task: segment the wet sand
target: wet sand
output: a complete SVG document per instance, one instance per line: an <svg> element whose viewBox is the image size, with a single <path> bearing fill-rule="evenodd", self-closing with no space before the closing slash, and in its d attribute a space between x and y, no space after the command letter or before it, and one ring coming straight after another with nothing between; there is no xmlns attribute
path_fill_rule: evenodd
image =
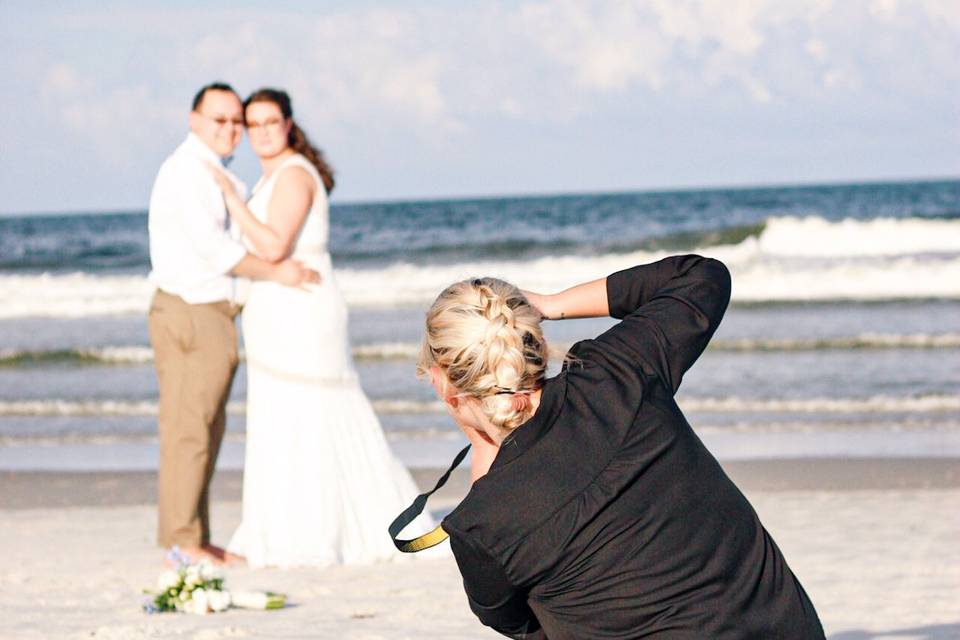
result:
<svg viewBox="0 0 960 640"><path fill-rule="evenodd" d="M796 458L721 462L722 467L743 491L802 491L918 489L947 489L960 487L960 458ZM22 509L60 507L150 505L156 499L156 474L152 472L90 472L2 471L0 475L0 509ZM211 492L212 501L240 501L242 486L242 471L223 470L216 473ZM449 481L431 500L431 505L458 501L468 491L469 478L464 466L453 473ZM444 469L414 469L413 474L422 491L432 488Z"/></svg>

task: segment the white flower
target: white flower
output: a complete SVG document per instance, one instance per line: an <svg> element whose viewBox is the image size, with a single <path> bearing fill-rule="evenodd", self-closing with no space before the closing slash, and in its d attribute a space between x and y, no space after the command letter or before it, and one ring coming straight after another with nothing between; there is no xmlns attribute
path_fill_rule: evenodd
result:
<svg viewBox="0 0 960 640"><path fill-rule="evenodd" d="M203 615L209 612L209 599L206 591L201 588L193 591L190 599L185 605L185 610L190 613Z"/></svg>
<svg viewBox="0 0 960 640"><path fill-rule="evenodd" d="M157 587L160 591L166 591L169 589L179 586L181 578L177 571L167 570L162 573L158 578Z"/></svg>
<svg viewBox="0 0 960 640"><path fill-rule="evenodd" d="M218 579L223 579L225 574L222 569L214 566L206 560L199 565L199 571L200 575L204 581L208 581Z"/></svg>
<svg viewBox="0 0 960 640"><path fill-rule="evenodd" d="M183 604L180 610L186 613L200 615L206 615L208 612L207 603L191 600Z"/></svg>
<svg viewBox="0 0 960 640"><path fill-rule="evenodd" d="M153 611L169 611L174 610L198 614L204 614L214 611L224 611L232 605L233 599L230 593L221 589L225 572L207 561L192 565L181 564L178 570L166 570L157 578L157 589L151 602L144 606Z"/></svg>
<svg viewBox="0 0 960 640"><path fill-rule="evenodd" d="M207 590L206 595L211 609L215 612L221 612L230 607L231 601L231 596L229 592L216 590Z"/></svg>

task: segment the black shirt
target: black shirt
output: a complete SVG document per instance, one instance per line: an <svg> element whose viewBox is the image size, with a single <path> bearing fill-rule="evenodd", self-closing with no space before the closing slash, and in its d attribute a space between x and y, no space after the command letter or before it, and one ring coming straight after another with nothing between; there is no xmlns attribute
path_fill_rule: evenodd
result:
<svg viewBox="0 0 960 640"><path fill-rule="evenodd" d="M470 606L483 623L512 638L586 639L619 638L701 639L816 639L825 637L812 604L752 508L694 433L673 399L683 375L703 351L725 312L730 292L729 274L721 262L696 256L679 256L615 273L606 280L610 313L622 321L595 339L576 343L561 374L546 381L537 413L505 439L488 474L476 482L462 503L443 522L463 577Z"/></svg>

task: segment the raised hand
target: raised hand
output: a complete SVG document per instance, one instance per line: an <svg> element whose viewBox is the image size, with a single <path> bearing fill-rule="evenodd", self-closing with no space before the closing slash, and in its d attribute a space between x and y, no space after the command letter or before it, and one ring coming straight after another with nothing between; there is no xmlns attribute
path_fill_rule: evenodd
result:
<svg viewBox="0 0 960 640"><path fill-rule="evenodd" d="M521 290L521 292L530 304L539 314L541 320L554 319L549 316L548 310L549 305L548 302L550 296L525 290Z"/></svg>
<svg viewBox="0 0 960 640"><path fill-rule="evenodd" d="M233 183L223 170L211 163L207 162L206 165L209 172L210 172L224 196L237 196L235 185Z"/></svg>

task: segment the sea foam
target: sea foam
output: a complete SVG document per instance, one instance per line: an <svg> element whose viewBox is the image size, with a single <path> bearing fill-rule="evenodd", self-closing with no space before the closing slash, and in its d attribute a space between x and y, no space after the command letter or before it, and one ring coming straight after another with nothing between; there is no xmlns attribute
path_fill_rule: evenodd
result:
<svg viewBox="0 0 960 640"><path fill-rule="evenodd" d="M708 346L708 351L735 352L765 352L778 351L789 352L866 349L927 349L960 348L960 333L864 333L852 336L841 336L806 338L714 338ZM70 364L127 366L153 363L153 350L147 346L128 345L67 349L34 350L26 349L0 349L0 367L46 364ZM352 349L353 357L359 361L416 360L420 349L420 342L384 342L355 345ZM549 346L549 356L554 359L562 359L573 343L551 342ZM245 354L241 349L240 359L245 361Z"/></svg>
<svg viewBox="0 0 960 640"><path fill-rule="evenodd" d="M760 232L734 244L692 247L678 251L708 255L723 260L733 273L733 303L849 300L930 299L960 299L960 220L890 219L828 221L819 217L782 217L769 218ZM589 256L556 254L525 260L474 260L453 264L399 262L374 268L343 267L334 274L351 308L375 308L428 305L447 284L470 276L489 275L506 279L531 290L554 291L634 265L650 262L668 255L665 251L634 251ZM146 313L153 287L144 276L75 274L0 275L0 318L113 316Z"/></svg>
<svg viewBox="0 0 960 640"><path fill-rule="evenodd" d="M677 401L682 410L689 412L732 413L869 414L900 413L951 413L960 411L960 396L932 394L914 397L880 395L861 397L761 398L733 396L715 397L699 397L679 396ZM28 400L0 401L0 416L156 416L158 411L158 404L152 401L40 399ZM435 400L376 399L372 403L374 410L380 415L413 414L444 414L445 410L442 402ZM228 403L227 412L232 415L244 415L245 403L240 400Z"/></svg>

